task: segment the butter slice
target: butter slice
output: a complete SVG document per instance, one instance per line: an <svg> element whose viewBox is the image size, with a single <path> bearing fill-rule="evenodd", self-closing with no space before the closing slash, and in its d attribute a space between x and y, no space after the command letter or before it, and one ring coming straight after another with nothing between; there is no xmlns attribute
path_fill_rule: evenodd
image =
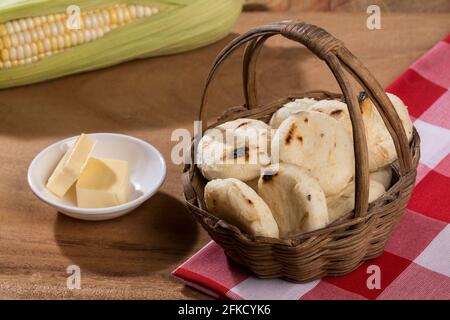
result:
<svg viewBox="0 0 450 320"><path fill-rule="evenodd" d="M46 186L48 190L49 190L59 197L63 197L66 193L79 177L87 162L89 155L94 147L96 142L84 134L81 134L73 146L67 151L58 164L49 179Z"/></svg>
<svg viewBox="0 0 450 320"><path fill-rule="evenodd" d="M103 208L123 204L129 201L130 191L130 183L128 163L122 160L105 159L93 158L89 158L88 162L76 184L77 206L85 208Z"/></svg>

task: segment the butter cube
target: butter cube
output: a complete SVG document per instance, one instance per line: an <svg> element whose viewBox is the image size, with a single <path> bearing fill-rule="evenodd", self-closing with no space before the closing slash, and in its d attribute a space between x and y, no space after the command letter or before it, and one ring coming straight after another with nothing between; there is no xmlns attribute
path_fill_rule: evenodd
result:
<svg viewBox="0 0 450 320"><path fill-rule="evenodd" d="M129 201L130 191L130 183L128 162L121 160L90 158L86 166L76 184L77 206L85 208L103 208L123 204Z"/></svg>
<svg viewBox="0 0 450 320"><path fill-rule="evenodd" d="M81 134L73 146L65 153L48 180L46 188L59 197L63 197L66 193L79 177L87 162L89 155L94 147L96 142L84 134Z"/></svg>

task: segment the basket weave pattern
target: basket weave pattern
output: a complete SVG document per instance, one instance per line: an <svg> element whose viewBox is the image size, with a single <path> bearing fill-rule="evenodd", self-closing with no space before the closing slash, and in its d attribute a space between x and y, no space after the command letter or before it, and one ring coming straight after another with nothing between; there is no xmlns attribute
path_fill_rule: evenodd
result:
<svg viewBox="0 0 450 320"><path fill-rule="evenodd" d="M183 185L187 207L208 233L224 250L229 257L236 262L247 267L257 276L263 278L282 277L291 281L303 282L328 276L337 276L351 272L365 261L380 256L394 227L403 213L415 184L416 172L420 154L419 148L420 140L415 129L411 143L409 143L399 118L381 86L364 66L345 47L343 43L319 27L301 22L281 22L255 28L233 40L217 57L207 78L202 98L199 118L202 122L204 131L207 127L207 94L209 85L221 63L234 51L242 45L247 44L243 60L244 106L228 109L211 127L227 121L242 118L252 118L268 122L273 113L289 101L296 98L307 97L319 99L339 99L347 104L352 123L355 158L355 178L356 190L354 210L322 229L281 239L257 237L243 233L233 225L219 219L207 211L203 197L203 191L207 182L195 165L186 165L183 175ZM343 95L321 91L311 92L293 97L287 97L261 107L257 101L255 71L257 58L266 40L275 35L280 35L304 45L327 64L340 86ZM384 195L368 205L369 185L368 154L364 125L356 96L344 70L358 81L379 111L393 139L399 159L393 165L393 183Z"/></svg>

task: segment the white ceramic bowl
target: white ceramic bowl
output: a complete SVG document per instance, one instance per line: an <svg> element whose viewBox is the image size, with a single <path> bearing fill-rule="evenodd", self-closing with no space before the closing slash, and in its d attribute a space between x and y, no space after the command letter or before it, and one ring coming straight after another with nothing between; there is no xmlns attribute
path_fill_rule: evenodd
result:
<svg viewBox="0 0 450 320"><path fill-rule="evenodd" d="M103 158L126 160L129 164L132 189L131 198L129 202L121 205L104 208L77 208L74 194L69 194L60 199L47 190L45 186L50 175L63 155L76 140L78 136L72 137L53 144L41 151L32 161L28 170L28 182L34 194L43 201L65 214L72 217L85 220L106 220L121 216L136 208L153 195L161 187L166 175L166 164L162 155L155 147L141 140L127 135L108 133L96 133L88 135L97 142L91 156Z"/></svg>

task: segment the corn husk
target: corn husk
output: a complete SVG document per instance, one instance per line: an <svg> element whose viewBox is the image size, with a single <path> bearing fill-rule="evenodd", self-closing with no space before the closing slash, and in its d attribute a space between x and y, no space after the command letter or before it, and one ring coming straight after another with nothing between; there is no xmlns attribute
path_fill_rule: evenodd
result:
<svg viewBox="0 0 450 320"><path fill-rule="evenodd" d="M76 4L83 10L92 10L117 3L125 3L137 5L146 5L159 8L159 13L153 16L135 21L125 26L120 27L91 42L72 47L64 51L35 62L0 70L0 88L5 88L35 83L76 73L88 71L106 67L137 58L144 58L178 53L210 44L222 38L227 35L241 11L242 4L240 0L131 0L117 1L95 0L77 0ZM73 0L3 0L0 4L0 23L17 19L65 12L68 6L74 4Z"/></svg>

